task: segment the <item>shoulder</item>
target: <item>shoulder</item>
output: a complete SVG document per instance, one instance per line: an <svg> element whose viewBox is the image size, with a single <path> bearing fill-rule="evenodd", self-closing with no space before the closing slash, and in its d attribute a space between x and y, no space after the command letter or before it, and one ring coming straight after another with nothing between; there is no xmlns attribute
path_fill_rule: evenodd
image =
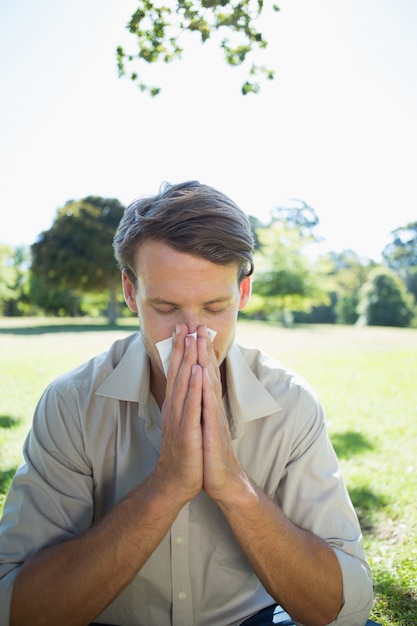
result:
<svg viewBox="0 0 417 626"><path fill-rule="evenodd" d="M64 393L68 390L73 388L78 389L88 389L93 390L97 389L100 385L120 364L130 349L137 343L141 343L140 334L135 333L114 342L106 352L96 355L87 361L72 369L58 376L50 383L49 388L53 389L58 393Z"/></svg>
<svg viewBox="0 0 417 626"><path fill-rule="evenodd" d="M245 362L253 374L259 382L265 388L274 396L279 395L280 397L284 393L303 393L316 399L316 395L313 389L303 376L286 366L282 362L259 349L239 344L235 344Z"/></svg>
<svg viewBox="0 0 417 626"><path fill-rule="evenodd" d="M59 440L61 448L66 442L71 447L76 440L78 449L84 448L83 440L86 432L93 432L103 424L111 424L110 416L118 414L112 407L119 402L117 398L126 393L125 389L130 390L128 372L133 369L129 360L129 353L137 354L138 350L143 345L139 334L136 333L113 343L107 352L98 355L77 367L55 378L47 387L39 400L35 410L32 427L33 435L39 438L51 438L56 444ZM117 380L110 389L115 390L113 394L99 395L99 388L116 376ZM123 382L120 392L117 385L120 378Z"/></svg>
<svg viewBox="0 0 417 626"><path fill-rule="evenodd" d="M266 395L277 405L277 410L269 414L276 428L286 428L296 441L303 437L306 432L317 435L323 428L325 421L325 417L322 405L316 393L309 383L300 375L263 351L255 348L234 344L239 356L233 360L238 363L240 358L243 362L238 367L239 375L233 374L238 397L245 393L245 401L241 401L241 406L253 406L252 415L266 415L266 411L258 411L258 406L266 406ZM250 374L243 375L243 383L241 377L246 366ZM238 391L245 387L245 392Z"/></svg>
<svg viewBox="0 0 417 626"><path fill-rule="evenodd" d="M35 415L42 414L46 416L56 415L77 416L77 420L83 415L98 413L103 410L106 403L109 399L129 399L129 394L137 398L137 387L132 391L138 378L138 356L143 350L143 344L139 333L135 333L113 343L107 351L94 357L77 367L55 378L46 388L39 401ZM99 393L101 388L106 385L110 392L103 394Z"/></svg>

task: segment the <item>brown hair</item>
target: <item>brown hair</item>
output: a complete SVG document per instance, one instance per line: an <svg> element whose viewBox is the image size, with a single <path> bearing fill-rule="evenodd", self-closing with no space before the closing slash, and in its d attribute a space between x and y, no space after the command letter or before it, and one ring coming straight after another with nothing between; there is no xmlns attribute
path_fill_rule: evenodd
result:
<svg viewBox="0 0 417 626"><path fill-rule="evenodd" d="M113 245L116 259L120 268L126 271L133 282L136 282L135 260L140 244L147 240L162 241L178 251L198 256L220 265L237 264L239 281L253 273L253 259L254 239L248 219L245 214L235 203L222 193L211 187L203 185L195 180L174 185L164 184L157 195L138 199L131 203L126 209L114 238Z"/></svg>

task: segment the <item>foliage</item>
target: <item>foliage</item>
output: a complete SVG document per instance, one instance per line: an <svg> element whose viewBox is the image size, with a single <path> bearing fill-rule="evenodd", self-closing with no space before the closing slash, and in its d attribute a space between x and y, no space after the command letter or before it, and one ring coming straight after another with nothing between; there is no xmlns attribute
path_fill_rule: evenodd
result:
<svg viewBox="0 0 417 626"><path fill-rule="evenodd" d="M392 240L384 249L382 253L383 259L389 267L403 278L409 291L413 294L417 303L417 280L416 276L417 258L417 221L408 224L392 231Z"/></svg>
<svg viewBox="0 0 417 626"><path fill-rule="evenodd" d="M412 295L408 293L405 285L401 278L389 270L382 268L376 268L369 276L368 280L362 288L358 311L360 315L359 322L366 325L392 326L405 327L409 325L414 316Z"/></svg>
<svg viewBox="0 0 417 626"><path fill-rule="evenodd" d="M14 263L13 252L9 245L0 244L0 300L1 314L3 312L6 301L12 299L14 295L13 288L16 279L15 276L16 273Z"/></svg>
<svg viewBox="0 0 417 626"><path fill-rule="evenodd" d="M328 300L321 304L313 304L309 311L293 311L293 320L295 324L334 324L337 322L335 309L336 301L336 294L333 292L327 292Z"/></svg>
<svg viewBox="0 0 417 626"><path fill-rule="evenodd" d="M417 304L417 266L408 267L406 272L404 278L405 283L409 292L413 295L415 303Z"/></svg>
<svg viewBox="0 0 417 626"><path fill-rule="evenodd" d="M50 282L32 272L30 278L29 289L29 293L31 301L37 308L37 313L42 312L47 315L52 315L60 317L69 316L75 317L81 315L81 297L74 292L74 290L59 285L55 286L51 285Z"/></svg>
<svg viewBox="0 0 417 626"><path fill-rule="evenodd" d="M269 222L265 223L251 215L249 219L255 240L255 271L252 298L240 317L273 320L288 323L325 323L356 324L361 313L360 324L417 325L416 305L410 299L417 294L417 267L416 262L417 222L394 230L394 241L384 248L384 260L391 265L401 284L396 317L392 319L394 299L380 301L380 313L376 314L376 302L380 299L373 292L369 306L364 299L371 287L363 287L371 271L377 269L376 264L351 250L327 253L317 258L309 252L308 247L319 241L315 231L319 221L314 209L301 201L291 207L277 207L271 213ZM61 317L82 315L97 316L108 314L112 322L116 320L116 311L129 312L122 304L123 298L120 286L120 274L113 257L111 241L124 210L119 201L91 196L81 200L67 202L58 212L52 228L42 234L32 247L33 263L30 267L30 250L0 245L0 313L7 316L48 314ZM368 322L368 312L371 320L376 317L379 321ZM409 292L404 295L404 282Z"/></svg>
<svg viewBox="0 0 417 626"><path fill-rule="evenodd" d="M265 225L257 217L250 215L248 217L254 239L255 246L254 246L256 250L260 250L261 248L262 247L258 237L258 229L263 228Z"/></svg>
<svg viewBox="0 0 417 626"><path fill-rule="evenodd" d="M417 266L417 221L395 229L391 234L393 239L383 250L383 258L392 269L400 269L406 267Z"/></svg>
<svg viewBox="0 0 417 626"><path fill-rule="evenodd" d="M37 242L32 247L32 272L35 278L43 284L43 289L54 289L56 297L63 295L62 290L73 291L68 296L76 298L85 293L96 293L105 290L109 292L109 314L114 322L115 314L116 292L120 285L120 273L113 256L112 240L125 208L118 200L90 196L82 200L68 202L60 209L50 230L42 233ZM37 290L42 289L37 283Z"/></svg>
<svg viewBox="0 0 417 626"><path fill-rule="evenodd" d="M359 293L362 286L365 282L370 270L374 264L370 261L361 257L352 250L344 250L340 252L328 252L317 260L316 271L320 274L323 286L330 295L332 312L334 316L333 322L344 324L355 324L358 318L357 308L359 303Z"/></svg>
<svg viewBox="0 0 417 626"><path fill-rule="evenodd" d="M4 244L0 244L0 315L20 315L24 312L24 308L27 301L26 291L29 259L29 253L27 249L23 247L18 247L13 249L9 246Z"/></svg>
<svg viewBox="0 0 417 626"><path fill-rule="evenodd" d="M279 206L274 208L271 213L272 223L284 223L289 231L295 231L300 237L305 238L305 244L314 241L320 241L314 232L314 228L319 224L319 219L314 208L310 206L305 202L301 200L293 200L299 203L299 206Z"/></svg>
<svg viewBox="0 0 417 626"><path fill-rule="evenodd" d="M154 63L159 62L166 63L181 58L184 50L181 38L185 33L196 33L203 44L218 33L221 37L219 46L223 50L225 62L231 66L242 65L255 50L263 50L268 45L256 23L264 11L264 0L241 0L237 2L230 0L177 0L173 3L162 0L138 0L138 6L131 16L127 25L128 32L135 38L136 52L126 52L122 46L117 46L117 60L119 76L128 75L130 79L136 83L142 91L148 91L153 97L160 92L160 88L145 84L135 69L128 73L127 66L138 65L138 62ZM274 70L252 63L248 72L249 76L240 89L243 94L258 92L260 87L252 78L261 75L271 80L274 76ZM279 7L273 4L272 11L279 11Z"/></svg>
<svg viewBox="0 0 417 626"><path fill-rule="evenodd" d="M259 247L255 255L255 263L256 271L253 284L253 293L252 300L246 308L247 313L259 319L275 319L288 320L290 313L294 311L309 311L314 304L319 304L327 301L327 295L320 287L308 258L304 253L305 248L316 239L311 231L318 221L311 219L307 222L299 217L305 214L305 206L299 211L286 211L277 208L274 213L270 224L256 229ZM309 207L309 211L315 211Z"/></svg>
<svg viewBox="0 0 417 626"><path fill-rule="evenodd" d="M334 307L336 318L336 322L342 324L355 324L358 320L359 293L356 291L352 291L338 298L336 302Z"/></svg>

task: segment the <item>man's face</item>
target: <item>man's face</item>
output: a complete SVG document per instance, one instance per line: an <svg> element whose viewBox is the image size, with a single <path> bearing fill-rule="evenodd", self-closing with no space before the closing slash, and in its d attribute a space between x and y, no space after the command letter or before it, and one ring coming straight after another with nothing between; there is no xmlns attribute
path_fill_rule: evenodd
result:
<svg viewBox="0 0 417 626"><path fill-rule="evenodd" d="M234 341L238 311L244 308L250 296L250 278L246 278L238 285L238 265L223 266L215 264L202 258L177 251L163 242L149 241L141 245L137 260L136 270L138 279L136 290L124 273L123 280L125 299L131 310L138 313L144 344L151 360L152 374L159 377L163 369L155 343L172 336L177 323L185 323L190 334L201 325L212 328L217 334L213 344L219 365L223 362Z"/></svg>

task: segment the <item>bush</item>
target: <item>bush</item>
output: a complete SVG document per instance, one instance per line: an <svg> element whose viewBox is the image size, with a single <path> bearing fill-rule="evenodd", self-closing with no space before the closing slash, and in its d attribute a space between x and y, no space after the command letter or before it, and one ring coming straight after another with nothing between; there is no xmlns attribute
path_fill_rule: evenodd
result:
<svg viewBox="0 0 417 626"><path fill-rule="evenodd" d="M403 280L389 270L383 268L379 268L370 274L368 280L363 287L361 291L358 309L359 316L358 323L363 325L376 326L388 326L405 327L410 326L414 316L413 296L407 290Z"/></svg>

